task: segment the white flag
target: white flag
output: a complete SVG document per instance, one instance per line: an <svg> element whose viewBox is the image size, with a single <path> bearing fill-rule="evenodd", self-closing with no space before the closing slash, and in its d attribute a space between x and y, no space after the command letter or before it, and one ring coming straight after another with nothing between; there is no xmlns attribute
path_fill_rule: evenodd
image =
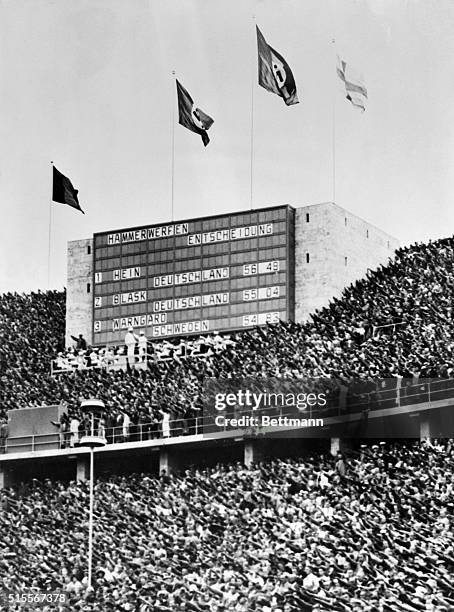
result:
<svg viewBox="0 0 454 612"><path fill-rule="evenodd" d="M344 83L347 93L346 98L355 106L359 108L364 112L366 106L367 94L367 90L364 84L362 77L354 73L349 65L338 56L337 57L337 74Z"/></svg>

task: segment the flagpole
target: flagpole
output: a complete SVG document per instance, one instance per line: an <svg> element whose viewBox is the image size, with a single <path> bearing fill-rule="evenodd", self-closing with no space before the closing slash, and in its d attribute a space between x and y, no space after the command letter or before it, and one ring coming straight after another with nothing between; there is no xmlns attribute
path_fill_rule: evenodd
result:
<svg viewBox="0 0 454 612"><path fill-rule="evenodd" d="M48 252L47 273L48 271L47 278L47 285L50 290L50 270L51 248L51 238L52 216L52 212L53 180L53 161L50 161L52 170L51 177L52 184L51 187L51 192L49 204L49 215L48 238Z"/></svg>
<svg viewBox="0 0 454 612"><path fill-rule="evenodd" d="M253 164L254 142L254 93L255 83L254 78L256 67L255 63L253 61L251 84L251 120L250 143L250 209L253 210ZM256 24L256 17L253 13L252 17L254 25ZM254 57L254 55L251 56Z"/></svg>
<svg viewBox="0 0 454 612"><path fill-rule="evenodd" d="M171 142L171 220L174 221L174 176L175 154L175 101L173 98L172 107L172 119ZM172 70L172 75L175 81L175 70Z"/></svg>
<svg viewBox="0 0 454 612"><path fill-rule="evenodd" d="M332 76L333 81L332 102L332 189L333 203L335 203L336 191L336 111L336 79ZM334 62L336 62L335 43L335 39L333 36L331 43L333 48L334 54ZM334 63L335 68L336 63Z"/></svg>

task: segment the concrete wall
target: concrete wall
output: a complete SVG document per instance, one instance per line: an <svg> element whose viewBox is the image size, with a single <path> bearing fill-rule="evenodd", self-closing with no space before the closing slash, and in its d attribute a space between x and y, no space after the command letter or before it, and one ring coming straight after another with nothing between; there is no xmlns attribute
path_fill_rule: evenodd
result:
<svg viewBox="0 0 454 612"><path fill-rule="evenodd" d="M10 410L7 412L8 420L8 453L21 452L25 452L33 450L40 450L49 451L53 449L59 449L60 443L59 428L52 425L52 422L59 422L60 417L64 410L63 406L57 405L33 407ZM35 436L32 441L29 436Z"/></svg>
<svg viewBox="0 0 454 612"><path fill-rule="evenodd" d="M399 241L381 230L333 203L325 203L296 208L295 228L295 321L306 321L311 312L327 305L332 298L340 296L344 288L365 275L368 268L375 269L382 263L386 263L399 245Z"/></svg>
<svg viewBox="0 0 454 612"><path fill-rule="evenodd" d="M66 347L75 344L70 335L77 336L81 333L90 345L92 341L93 322L92 317L93 282L93 240L91 238L80 240L68 242L67 265L67 292L66 315Z"/></svg>

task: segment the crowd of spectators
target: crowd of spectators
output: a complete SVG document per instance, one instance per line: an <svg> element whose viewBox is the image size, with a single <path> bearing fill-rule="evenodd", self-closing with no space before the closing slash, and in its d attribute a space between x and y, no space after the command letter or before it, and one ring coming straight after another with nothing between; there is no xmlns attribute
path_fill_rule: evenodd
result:
<svg viewBox="0 0 454 612"><path fill-rule="evenodd" d="M41 292L27 294L7 293L0 296L0 432L6 421L6 413L8 409L41 403L41 382L49 379L49 363L57 351L64 350L66 296L65 292L51 291Z"/></svg>
<svg viewBox="0 0 454 612"><path fill-rule="evenodd" d="M239 464L189 469L183 474L154 476L143 474L100 478L95 481L94 590L87 590L87 543L88 483L34 482L3 491L0 518L0 592L64 591L69 597L67 610L131 612L446 612L454 610L454 441L367 446L343 456L319 455L286 460L273 458L247 468Z"/></svg>
<svg viewBox="0 0 454 612"><path fill-rule="evenodd" d="M316 377L335 378L341 381L359 378L365 380L380 377L450 377L454 371L454 324L452 314L454 299L454 237L400 249L392 260L349 287L327 307L315 312L306 324L282 323L231 334L230 342L220 351L209 351L204 358L181 358L175 350L170 360L149 360L147 369L122 371L98 368L71 371L55 376L50 375L49 364L62 347L64 335L64 294L53 292L28 296L7 295L0 298L0 333L4 339L0 349L2 373L1 410L3 415L7 409L63 402L67 405L69 419L77 412L80 399L90 396L102 398L116 422L122 412L131 420L140 420L151 405L170 415L172 419L199 415L203 381L210 377Z"/></svg>

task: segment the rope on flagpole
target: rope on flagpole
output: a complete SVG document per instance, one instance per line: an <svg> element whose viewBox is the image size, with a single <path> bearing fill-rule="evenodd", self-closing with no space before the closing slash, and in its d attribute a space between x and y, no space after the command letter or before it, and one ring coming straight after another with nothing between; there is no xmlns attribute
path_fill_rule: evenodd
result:
<svg viewBox="0 0 454 612"><path fill-rule="evenodd" d="M171 142L171 196L171 217L172 223L174 220L174 177L175 155L175 101L173 98L172 105L172 119ZM175 70L172 70L172 75L175 81Z"/></svg>
<svg viewBox="0 0 454 612"><path fill-rule="evenodd" d="M49 290L50 288L50 271L51 249L51 236L52 218L52 214L53 180L53 161L51 161L51 192L49 202L49 215L48 238L48 250L47 273L47 284Z"/></svg>

